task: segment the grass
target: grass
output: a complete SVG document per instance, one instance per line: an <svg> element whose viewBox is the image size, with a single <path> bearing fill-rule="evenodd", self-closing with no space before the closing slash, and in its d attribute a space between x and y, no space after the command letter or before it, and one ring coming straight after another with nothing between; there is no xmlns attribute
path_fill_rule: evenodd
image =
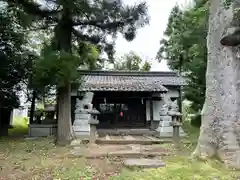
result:
<svg viewBox="0 0 240 180"><path fill-rule="evenodd" d="M217 178L217 180L235 180L240 176L240 172L234 171L229 171L219 162L215 160L199 161L190 158L190 155L196 146L199 130L186 124L184 127L185 130L190 136L182 140L182 144L179 150L172 156L163 158L163 160L166 164L167 167L155 169L138 169L132 170L120 167L121 171L117 173L109 173L113 170L117 160L108 159L92 160L87 160L83 158L77 158L69 157L70 147L56 147L51 138L42 138L35 140L29 140L27 141L22 138L11 137L0 139L0 180L19 180L23 179L36 180L90 180L98 179L103 180L111 179L110 180L178 180L213 180L213 178ZM15 125L10 134L19 134L26 133L26 125ZM174 149L172 144L163 145L164 148Z"/></svg>
<svg viewBox="0 0 240 180"><path fill-rule="evenodd" d="M9 135L11 136L15 135L13 136L18 136L27 134L28 130L28 124L29 120L28 118L16 117L13 120L13 124L14 128L13 129L9 129Z"/></svg>
<svg viewBox="0 0 240 180"><path fill-rule="evenodd" d="M238 176L240 175L235 172L230 172L226 170L224 170L221 166L216 164L213 162L200 162L189 160L184 157L176 157L172 158L167 159L169 160L164 159L167 165L165 168L154 169L150 169L137 172L132 172L126 171L121 174L121 176L113 178L115 180L119 179L120 180L124 179L139 180L194 180L208 180L206 179L212 180L217 177L217 180L236 180Z"/></svg>
<svg viewBox="0 0 240 180"><path fill-rule="evenodd" d="M9 137L5 137L0 139L0 180L53 180L68 180L89 179L94 173L93 169L87 165L86 160L82 158L73 158L68 156L69 152L71 151L70 147L57 147L54 143L54 138L39 138L36 140L25 140L23 135L27 135L28 131L28 120L21 118L15 118L13 124L14 129L9 129Z"/></svg>
<svg viewBox="0 0 240 180"><path fill-rule="evenodd" d="M69 147L56 147L53 142L53 139L49 138L42 138L35 140L27 140L16 138L8 138L6 139L1 139L0 144L0 178L8 180L8 179L15 180L25 179L34 180L60 179L63 180L76 180L80 177L84 178L91 174L91 168L86 165L85 159L79 158L71 158L67 156L70 150Z"/></svg>
<svg viewBox="0 0 240 180"><path fill-rule="evenodd" d="M199 129L192 127L188 124L184 124L184 129L189 135L188 137L183 139L180 149L174 156L168 157L163 158L163 160L166 164L166 167L162 168L154 169L148 169L144 170L132 171L125 169L121 172L120 176L110 178L113 180L213 180L214 178L217 180L235 180L240 178L240 171L230 171L226 169L224 165L220 162L216 160L200 161L191 158L191 154L196 146L199 134ZM166 148L166 145L163 146Z"/></svg>

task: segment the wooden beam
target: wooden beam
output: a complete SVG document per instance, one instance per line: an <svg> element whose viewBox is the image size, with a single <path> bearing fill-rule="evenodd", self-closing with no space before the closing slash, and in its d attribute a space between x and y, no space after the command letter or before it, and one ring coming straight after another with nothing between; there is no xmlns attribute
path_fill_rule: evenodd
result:
<svg viewBox="0 0 240 180"><path fill-rule="evenodd" d="M182 91L180 87L179 92L179 96L178 100L179 110L181 114L182 112Z"/></svg>
<svg viewBox="0 0 240 180"><path fill-rule="evenodd" d="M103 98L112 99L137 99L152 100L160 100L163 98L161 97L145 97L137 96L133 96L129 97L131 96L127 97L118 97L114 96L116 97L110 97L112 96L108 97L110 96L102 97L98 96L100 97L93 97L96 99L105 99Z"/></svg>

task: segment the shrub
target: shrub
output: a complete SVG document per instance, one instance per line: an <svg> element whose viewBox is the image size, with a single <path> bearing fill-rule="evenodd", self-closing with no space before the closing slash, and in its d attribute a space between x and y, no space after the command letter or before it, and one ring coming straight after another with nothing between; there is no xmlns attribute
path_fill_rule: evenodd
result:
<svg viewBox="0 0 240 180"><path fill-rule="evenodd" d="M191 124L192 126L200 128L201 124L201 114L196 114L198 115L192 116L191 120Z"/></svg>

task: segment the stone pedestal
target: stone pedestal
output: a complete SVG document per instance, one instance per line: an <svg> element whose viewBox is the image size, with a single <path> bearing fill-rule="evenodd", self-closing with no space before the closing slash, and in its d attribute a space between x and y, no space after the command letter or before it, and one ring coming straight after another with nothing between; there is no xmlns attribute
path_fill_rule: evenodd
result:
<svg viewBox="0 0 240 180"><path fill-rule="evenodd" d="M172 117L167 115L164 115L160 116L159 128L158 126L157 130L160 134L161 137L172 137L173 133L173 129L171 125L172 119Z"/></svg>
<svg viewBox="0 0 240 180"><path fill-rule="evenodd" d="M55 136L57 133L57 124L29 124L29 131L28 133L29 137L42 137Z"/></svg>
<svg viewBox="0 0 240 180"><path fill-rule="evenodd" d="M89 122L91 118L91 115L89 113L85 112L75 112L75 120L73 126L73 130L75 134L76 137L78 138L82 137L86 137L90 136L90 126Z"/></svg>

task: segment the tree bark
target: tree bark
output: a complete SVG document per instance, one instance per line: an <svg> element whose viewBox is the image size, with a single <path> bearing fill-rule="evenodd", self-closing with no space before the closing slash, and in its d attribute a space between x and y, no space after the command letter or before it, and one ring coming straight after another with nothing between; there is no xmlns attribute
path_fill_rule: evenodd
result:
<svg viewBox="0 0 240 180"><path fill-rule="evenodd" d="M64 85L60 87L58 87L58 104L57 117L58 125L57 144L60 145L65 145L69 144L72 139L74 138L71 120L71 87L70 80L66 81L65 81ZM72 44L72 21L71 14L68 8L64 5L63 9L62 18L58 23L56 27L55 28L55 36L53 44L57 50L64 51L68 53L71 53Z"/></svg>
<svg viewBox="0 0 240 180"><path fill-rule="evenodd" d="M32 124L33 124L34 117L35 107L35 103L37 94L36 90L33 90L32 95L31 106L30 110L30 114L29 123Z"/></svg>
<svg viewBox="0 0 240 180"><path fill-rule="evenodd" d="M224 5L224 0L212 0L210 8L209 27L207 43L208 51L208 57L206 77L206 96L204 105L202 111L202 122L198 144L192 155L204 158L215 156L215 155L223 161L228 167L240 169L240 122L239 118L240 108L240 61L237 55L239 49L236 47L228 47L220 44L220 40L223 35L229 32L233 15L233 10L231 6L228 10Z"/></svg>
<svg viewBox="0 0 240 180"><path fill-rule="evenodd" d="M58 129L57 140L57 144L62 145L68 145L73 138L73 133L71 119L71 100L70 93L71 91L70 84L66 87L62 87L58 89Z"/></svg>

